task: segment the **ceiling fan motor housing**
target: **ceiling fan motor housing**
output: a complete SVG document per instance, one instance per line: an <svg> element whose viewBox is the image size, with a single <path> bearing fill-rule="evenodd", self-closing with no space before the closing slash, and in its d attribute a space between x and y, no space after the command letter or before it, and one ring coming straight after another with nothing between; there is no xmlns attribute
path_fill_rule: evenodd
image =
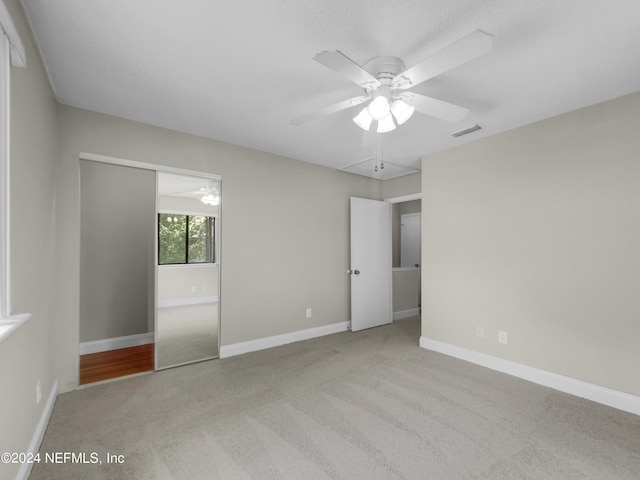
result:
<svg viewBox="0 0 640 480"><path fill-rule="evenodd" d="M399 58L391 56L383 56L379 57L376 57L366 62L363 66L363 68L377 79L382 85L391 86L393 80L397 75L405 70L404 62ZM373 89L366 88L365 91L367 95L372 93Z"/></svg>

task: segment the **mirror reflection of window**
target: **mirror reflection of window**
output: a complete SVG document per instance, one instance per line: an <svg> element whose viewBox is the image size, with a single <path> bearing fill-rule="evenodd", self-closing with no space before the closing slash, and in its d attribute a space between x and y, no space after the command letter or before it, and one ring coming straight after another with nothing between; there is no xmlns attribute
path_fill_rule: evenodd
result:
<svg viewBox="0 0 640 480"><path fill-rule="evenodd" d="M216 263L215 252L215 216L183 215L167 213L159 213L158 218L158 265L209 263Z"/></svg>

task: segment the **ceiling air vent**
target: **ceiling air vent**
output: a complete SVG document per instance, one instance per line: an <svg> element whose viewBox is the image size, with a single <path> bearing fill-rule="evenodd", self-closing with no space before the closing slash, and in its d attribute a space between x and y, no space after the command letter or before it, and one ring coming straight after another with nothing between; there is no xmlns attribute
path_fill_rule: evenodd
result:
<svg viewBox="0 0 640 480"><path fill-rule="evenodd" d="M480 125L476 124L471 124L473 125L466 126L462 128L455 131L450 132L450 134L454 137L459 137L479 130L483 128Z"/></svg>

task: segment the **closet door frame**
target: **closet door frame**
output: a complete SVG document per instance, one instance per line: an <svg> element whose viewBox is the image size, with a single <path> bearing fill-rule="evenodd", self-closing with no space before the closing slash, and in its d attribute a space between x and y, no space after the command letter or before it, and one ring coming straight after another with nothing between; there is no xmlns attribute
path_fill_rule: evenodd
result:
<svg viewBox="0 0 640 480"><path fill-rule="evenodd" d="M218 265L218 294L219 298L218 303L218 332L217 336L218 342L218 352L220 351L221 341L221 306L222 251L221 236L220 234L222 222L220 219L222 218L222 176L217 174L144 162L136 161L114 157L84 152L79 153L79 159L83 160L148 170L158 173L162 172L210 179L218 181L220 186L220 201L218 217L216 228L216 235L218 243L217 251L219 256L217 263ZM157 322L158 268L157 260L156 259L154 271L154 300L155 310L154 314L155 322ZM154 370L157 369L157 349L154 349ZM156 218L158 213L157 182L156 177ZM155 241L155 254L154 258L158 259L158 246ZM155 221L155 227L154 238L158 238L157 223ZM154 325L154 340L156 335L157 325Z"/></svg>

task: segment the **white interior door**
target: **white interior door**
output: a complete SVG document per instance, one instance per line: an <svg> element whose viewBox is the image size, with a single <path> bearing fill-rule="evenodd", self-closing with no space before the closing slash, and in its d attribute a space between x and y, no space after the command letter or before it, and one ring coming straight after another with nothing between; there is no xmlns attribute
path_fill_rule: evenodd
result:
<svg viewBox="0 0 640 480"><path fill-rule="evenodd" d="M356 331L381 325L392 323L392 289L391 204L385 202L351 197L351 330Z"/></svg>
<svg viewBox="0 0 640 480"><path fill-rule="evenodd" d="M401 247L400 251L402 267L419 267L421 262L421 213L414 213L412 214L405 214L401 215Z"/></svg>

